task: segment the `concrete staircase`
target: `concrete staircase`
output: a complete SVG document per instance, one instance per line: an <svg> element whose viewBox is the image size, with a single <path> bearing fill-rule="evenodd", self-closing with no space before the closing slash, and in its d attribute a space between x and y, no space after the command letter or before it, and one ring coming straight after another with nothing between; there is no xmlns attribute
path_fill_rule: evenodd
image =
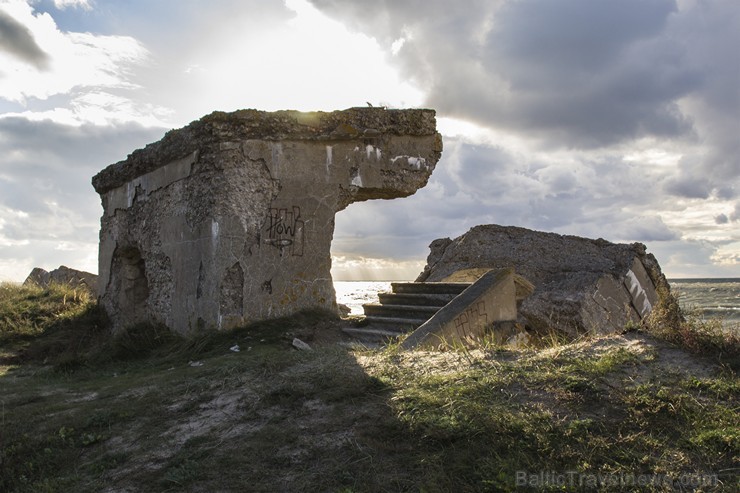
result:
<svg viewBox="0 0 740 493"><path fill-rule="evenodd" d="M468 287L471 283L454 283L432 282L427 283L411 282L398 282L391 283L392 293L379 293L379 303L363 304L365 318L357 327L347 327L343 329L345 333L362 342L373 343L383 343L395 337L411 332L427 321L442 308Z"/></svg>

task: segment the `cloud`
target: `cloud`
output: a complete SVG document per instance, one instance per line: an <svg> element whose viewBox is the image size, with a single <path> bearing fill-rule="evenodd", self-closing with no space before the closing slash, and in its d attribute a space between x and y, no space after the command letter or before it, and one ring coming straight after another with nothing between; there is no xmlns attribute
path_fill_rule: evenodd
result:
<svg viewBox="0 0 740 493"><path fill-rule="evenodd" d="M670 278L715 277L735 277L736 267L731 264L722 265L716 261L720 246L706 241L692 240L657 242L649 245L649 251L654 254L659 261L663 271Z"/></svg>
<svg viewBox="0 0 740 493"><path fill-rule="evenodd" d="M55 7L61 10L69 8L80 8L86 10L92 9L91 0L54 0Z"/></svg>
<svg viewBox="0 0 740 493"><path fill-rule="evenodd" d="M647 135L670 137L684 135L691 131L691 123L676 104L678 100L701 87L704 74L687 62L687 42L677 42L669 31L677 11L674 0L626 0L618 2L595 2L591 0L469 2L452 7L446 2L425 2L423 8L415 1L385 2L382 9L367 9L355 2L339 2L335 0L314 0L315 4L325 12L348 21L362 31L383 38L389 51L393 40L404 39L404 44L390 60L398 65L405 74L428 88L427 103L448 115L476 121L482 125L537 134L552 145L595 147Z"/></svg>
<svg viewBox="0 0 740 493"><path fill-rule="evenodd" d="M682 1L680 6L673 0L626 0L615 2L584 0L527 0L471 1L451 6L449 2L408 0L388 2L369 10L362 1L312 0L324 12L378 38L387 50L388 60L427 92L426 103L445 115L473 121L490 128L527 135L550 148L599 148L651 137L683 142L684 146L704 144L697 152L712 186L717 186L722 178L739 174L737 129L740 124L740 73L733 48L740 43L740 14L733 0L706 2Z"/></svg>
<svg viewBox="0 0 740 493"><path fill-rule="evenodd" d="M739 236L715 219L723 213L732 222L729 210L740 186L740 90L740 72L735 47L740 45L740 13L734 0L699 1L689 0L626 0L617 2L584 0L509 0L456 2L404 0L378 2L371 10L360 1L311 0L322 11L361 32L375 37L386 51L386 59L425 93L425 105L437 109L445 136L445 152L428 186L403 203L411 212L404 213L395 207L369 204L367 216L359 209L347 209L348 219L337 218L339 236L347 229L360 239L359 224L388 213L383 222L410 224L413 214L422 217L412 229L425 239L411 242L417 247L439 236L456 236L474 224L499 223L626 242L641 241L654 245L675 245L681 241L701 241L707 264L722 257L725 266L730 266ZM477 124L461 132L449 131L449 118ZM392 255L391 241L384 240L385 247L373 247L370 255ZM362 240L354 243L361 252Z"/></svg>
<svg viewBox="0 0 740 493"><path fill-rule="evenodd" d="M382 258L369 258L336 256L332 258L332 276L334 280L351 281L364 281L373 279L389 281L390 280L402 280L415 279L424 267L424 259L419 259L408 261L401 261Z"/></svg>
<svg viewBox="0 0 740 493"><path fill-rule="evenodd" d="M352 205L336 217L337 233L332 247L335 255L347 257L393 258L409 261L414 258L426 258L428 243L439 237L456 237L477 224L515 225L540 230L585 236L620 242L662 242L680 240L680 233L665 223L652 205L652 184L644 179L646 165L625 162L619 159L591 158L566 154L550 154L519 150L515 153L500 146L470 142L465 139L446 137L444 153L427 186L409 198L390 201L374 201Z"/></svg>
<svg viewBox="0 0 740 493"><path fill-rule="evenodd" d="M733 212L729 215L729 220L733 222L738 221L740 221L740 202L739 202L735 204Z"/></svg>
<svg viewBox="0 0 740 493"><path fill-rule="evenodd" d="M49 64L49 55L40 48L30 30L5 11L0 10L0 51L5 51L20 60L31 65L39 70L44 70L48 68Z"/></svg>
<svg viewBox="0 0 740 493"><path fill-rule="evenodd" d="M4 56L0 51L0 65L4 74L0 79L0 98L25 105L37 100L44 100L53 96L84 88L92 88L122 91L130 91L138 87L131 79L132 69L146 63L150 53L135 39L125 36L106 36L77 32L64 32L59 29L50 14L37 12L26 2L13 1L2 6L6 10L0 20L11 15L15 25L21 28L44 56L39 55L34 58L27 47L24 57L25 62L37 60L43 63L43 71L38 71L38 63L32 66L13 57Z"/></svg>
<svg viewBox="0 0 740 493"><path fill-rule="evenodd" d="M32 267L57 268L61 263L78 268L96 271L99 218L102 213L99 197L90 184L91 177L102 168L125 157L132 150L162 137L164 129L150 129L134 123L103 126L89 125L66 125L51 121L31 121L20 117L0 118L0 154L3 158L0 174L0 267L0 279L22 280Z"/></svg>
<svg viewBox="0 0 740 493"><path fill-rule="evenodd" d="M365 34L349 31L345 25L321 14L306 1L292 0L281 2L218 0L217 6L202 10L202 2L190 1L185 9L191 17L182 20L179 24L165 27L167 39L154 38L151 33L145 35L150 48L156 52L152 66L142 72L141 82L154 97L154 103L175 109L174 121L180 125L217 109L226 111L249 107L265 110L293 109L300 110L330 110L365 105L367 100L377 106L398 106L421 105L421 94L386 64L382 49L374 38ZM207 32L208 36L192 36L194 32ZM158 24L152 28L158 33L161 28Z"/></svg>
<svg viewBox="0 0 740 493"><path fill-rule="evenodd" d="M57 258L71 259L74 248L94 259L100 205L88 181L100 168L161 137L164 127L180 126L211 111L253 107L264 109L333 109L364 104L435 107L445 143L442 159L428 185L408 199L356 203L338 215L333 250L339 265L361 272L411 271L427 256L427 244L437 237L460 235L476 224L495 223L626 242L644 241L673 272L727 273L737 266L740 175L740 92L740 69L734 52L740 44L740 13L733 0L624 0L617 2L587 0L473 0L455 3L438 0L381 0L368 7L367 2L328 0L275 2L215 0L206 9L199 0L110 2L82 12L95 2L29 2L0 0L0 10L13 18L48 57L45 72L15 54L0 49L0 151L0 265L35 263L52 269Z"/></svg>
<svg viewBox="0 0 740 493"><path fill-rule="evenodd" d="M705 199L709 197L712 189L711 185L708 179L689 175L683 175L672 178L667 181L664 186L665 191L675 196L687 198L692 198Z"/></svg>

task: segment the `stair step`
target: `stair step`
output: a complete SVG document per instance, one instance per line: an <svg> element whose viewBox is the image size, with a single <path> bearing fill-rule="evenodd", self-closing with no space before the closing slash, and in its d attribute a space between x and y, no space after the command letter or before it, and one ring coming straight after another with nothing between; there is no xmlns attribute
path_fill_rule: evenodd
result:
<svg viewBox="0 0 740 493"><path fill-rule="evenodd" d="M380 303L386 305L409 305L432 306L440 308L444 306L457 295L451 294L435 294L413 293L378 293Z"/></svg>
<svg viewBox="0 0 740 493"><path fill-rule="evenodd" d="M382 326L387 328L387 330L393 330L400 334L414 330L428 320L428 318L407 318L397 317L375 316L367 316L365 319L368 325L377 326Z"/></svg>
<svg viewBox="0 0 740 493"><path fill-rule="evenodd" d="M375 303L363 304L364 312L366 316L375 316L420 319L428 319L439 311L439 307L432 306L410 305L391 305Z"/></svg>
<svg viewBox="0 0 740 493"><path fill-rule="evenodd" d="M384 341L397 337L403 333L377 328L369 328L343 328L342 331L346 334L363 341L371 341L375 342Z"/></svg>
<svg viewBox="0 0 740 493"><path fill-rule="evenodd" d="M390 339L413 331L427 321L459 294L470 286L470 283L431 283L397 282L391 284L393 293L379 293L379 303L363 304L366 326L342 328L343 332L360 341L368 341L384 343Z"/></svg>
<svg viewBox="0 0 740 493"><path fill-rule="evenodd" d="M454 283L432 282L427 283L407 282L390 283L394 294L395 293L404 294L408 293L435 294L459 294L472 284L470 283Z"/></svg>

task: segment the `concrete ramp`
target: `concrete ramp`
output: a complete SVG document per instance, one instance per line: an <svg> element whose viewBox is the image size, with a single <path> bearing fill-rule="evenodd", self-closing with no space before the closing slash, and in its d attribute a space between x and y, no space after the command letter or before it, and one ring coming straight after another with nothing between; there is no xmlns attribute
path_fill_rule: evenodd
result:
<svg viewBox="0 0 740 493"><path fill-rule="evenodd" d="M532 293L534 286L523 278L515 274L513 268L488 271L406 338L402 344L403 349L437 349L449 346L464 345L479 340L488 335L498 344L506 343L509 339L523 329L516 325L518 301Z"/></svg>

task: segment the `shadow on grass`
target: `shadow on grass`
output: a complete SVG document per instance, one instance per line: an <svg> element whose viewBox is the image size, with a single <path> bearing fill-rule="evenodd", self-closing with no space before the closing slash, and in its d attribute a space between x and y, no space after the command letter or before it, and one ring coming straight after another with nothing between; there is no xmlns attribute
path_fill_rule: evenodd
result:
<svg viewBox="0 0 740 493"><path fill-rule="evenodd" d="M51 322L15 357L16 368L0 378L2 413L0 432L0 491L99 491L104 488L140 491L397 491L414 485L413 444L405 438L387 403L391 391L378 379L367 374L347 348L336 345L340 321L324 312L303 312L290 317L263 322L224 333L205 333L182 339L162 327L137 325L106 339L102 316L93 305L62 322ZM315 349L300 353L290 345L296 336ZM42 365L57 371L38 372Z"/></svg>

